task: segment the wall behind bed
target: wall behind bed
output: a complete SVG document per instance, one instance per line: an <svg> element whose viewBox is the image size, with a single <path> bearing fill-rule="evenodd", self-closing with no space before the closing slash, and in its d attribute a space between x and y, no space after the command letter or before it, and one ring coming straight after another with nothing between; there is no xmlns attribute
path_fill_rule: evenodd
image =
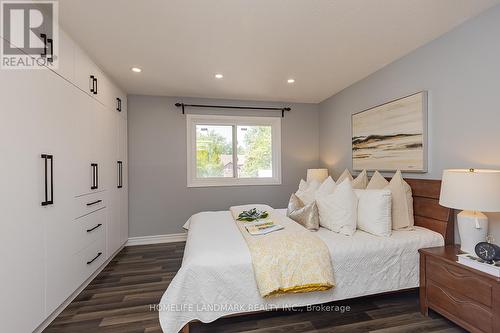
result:
<svg viewBox="0 0 500 333"><path fill-rule="evenodd" d="M351 156L351 114L402 96L423 90L429 90L429 172L425 174L406 174L410 177L440 179L444 168L500 168L500 6L497 6L430 43L416 50L348 88L320 103L320 158L323 166L328 166L334 175L338 175L343 169L352 167ZM500 214L489 214L491 230L498 244L500 241Z"/></svg>
<svg viewBox="0 0 500 333"><path fill-rule="evenodd" d="M251 203L266 203L276 207L286 207L290 194L295 191L301 177L305 177L306 169L319 166L319 139L318 104L303 104L244 101L227 101L221 100L128 95L129 180L129 237L183 233L182 226L193 213L209 210L227 210L231 205ZM247 186L192 188L186 187L186 118L174 104L180 100L186 103L276 106L290 105L292 109L282 120L282 185L270 186ZM248 115L267 115L280 116L279 112L226 111L204 110L202 113Z"/></svg>

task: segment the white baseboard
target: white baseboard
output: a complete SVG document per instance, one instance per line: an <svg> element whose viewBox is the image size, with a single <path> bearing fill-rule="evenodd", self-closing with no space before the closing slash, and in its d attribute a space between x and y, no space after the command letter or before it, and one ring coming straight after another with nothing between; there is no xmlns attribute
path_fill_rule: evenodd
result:
<svg viewBox="0 0 500 333"><path fill-rule="evenodd" d="M187 233L179 233L175 234L156 235L150 236L130 237L125 245L126 246L147 245L152 244L167 243L178 242L182 242L186 241L187 237Z"/></svg>
<svg viewBox="0 0 500 333"><path fill-rule="evenodd" d="M48 327L51 322L76 298L88 285L92 281L111 261L123 248L126 245L123 245L100 266L81 286L74 292L57 308L32 332L35 333L41 333L44 329Z"/></svg>

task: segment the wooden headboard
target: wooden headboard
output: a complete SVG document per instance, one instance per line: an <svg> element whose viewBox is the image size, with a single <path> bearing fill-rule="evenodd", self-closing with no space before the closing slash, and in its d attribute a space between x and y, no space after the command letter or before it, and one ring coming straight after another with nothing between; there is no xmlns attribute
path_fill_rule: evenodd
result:
<svg viewBox="0 0 500 333"><path fill-rule="evenodd" d="M450 244L454 244L454 217L453 210L439 205L439 200L441 184L441 180L415 179L409 179L405 178L405 181L411 186L413 195L414 215L415 225L427 228L443 235L446 245Z"/></svg>

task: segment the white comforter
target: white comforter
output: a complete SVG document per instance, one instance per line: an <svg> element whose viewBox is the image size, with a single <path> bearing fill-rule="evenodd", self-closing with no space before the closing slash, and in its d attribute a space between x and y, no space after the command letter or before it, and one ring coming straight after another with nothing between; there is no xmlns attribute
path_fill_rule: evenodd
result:
<svg viewBox="0 0 500 333"><path fill-rule="evenodd" d="M390 237L378 237L359 230L352 236L345 236L322 228L316 233L327 245L331 253L337 287L328 291L288 295L265 299L260 296L253 273L251 257L248 248L229 211L203 212L192 216L187 223L189 230L182 266L163 296L159 306L160 312L159 316L162 329L166 333L178 332L185 324L196 319L207 323L227 315L262 310L316 304L390 291L417 287L419 280L419 248L444 245L444 241L441 235L427 229L416 227L415 231L394 231Z"/></svg>

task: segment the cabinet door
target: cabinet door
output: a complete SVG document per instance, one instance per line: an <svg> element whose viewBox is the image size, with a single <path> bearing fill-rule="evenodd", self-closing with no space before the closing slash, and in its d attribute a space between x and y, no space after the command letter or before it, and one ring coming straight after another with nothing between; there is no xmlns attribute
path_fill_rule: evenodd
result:
<svg viewBox="0 0 500 333"><path fill-rule="evenodd" d="M119 115L125 118L127 117L127 98L126 94L121 91L118 87L115 87L113 91L114 91L114 97L115 101L114 110L118 112ZM118 104L117 99L121 100Z"/></svg>
<svg viewBox="0 0 500 333"><path fill-rule="evenodd" d="M2 279L0 286L0 312L2 316L0 323L0 332L29 332L43 320L45 312L44 303L44 219L53 212L52 208L40 206L43 194L43 165L40 155L44 150L42 129L47 129L48 124L37 103L45 97L38 85L46 84L46 74L44 70L14 70L12 71L3 71L0 77L0 98L2 102L0 128L0 146L2 153L2 162L0 166L2 176L0 196L2 211L2 231L0 235L0 253L4 254L0 272ZM30 306L25 306L28 299Z"/></svg>
<svg viewBox="0 0 500 333"><path fill-rule="evenodd" d="M100 72L97 67L81 48L77 47L75 49L75 84L86 93L92 97L96 97L94 91L95 83L93 82L93 78L97 77ZM99 91L99 83L98 86Z"/></svg>
<svg viewBox="0 0 500 333"><path fill-rule="evenodd" d="M118 163L119 159L118 153L119 147L119 117L114 110L107 110L107 127L110 135L109 139L107 160L109 163L109 178L110 180L107 192L108 198L108 203L107 244L107 251L108 255L113 255L121 245L120 240L121 231L120 228L120 202L119 197L120 189L118 188L119 182L119 167Z"/></svg>
<svg viewBox="0 0 500 333"><path fill-rule="evenodd" d="M128 105L127 96L126 94L122 94L121 96L122 104L122 110L120 114L125 118L127 118L127 109Z"/></svg>
<svg viewBox="0 0 500 333"><path fill-rule="evenodd" d="M75 84L82 90L108 108L115 108L115 97L113 92L114 86L112 82L108 78L86 54L82 49L76 47L75 54Z"/></svg>
<svg viewBox="0 0 500 333"><path fill-rule="evenodd" d="M108 255L112 255L119 249L122 244L121 239L121 218L120 195L121 191L116 188L109 191L109 197L108 202L110 203L110 207L108 207L108 218L109 218L107 226L108 226L107 235L107 245Z"/></svg>
<svg viewBox="0 0 500 333"><path fill-rule="evenodd" d="M115 91L115 87L111 80L101 71L99 70L97 75L98 85L98 92L96 98L107 108L112 110L116 110L116 97L114 91Z"/></svg>
<svg viewBox="0 0 500 333"><path fill-rule="evenodd" d="M70 82L74 83L75 79L75 44L71 38L61 29L59 29L58 36L59 40L58 47L58 53L53 56L57 58L58 64L58 68L53 70L58 74Z"/></svg>
<svg viewBox="0 0 500 333"><path fill-rule="evenodd" d="M113 166L109 160L109 145L112 135L108 127L110 111L104 106L98 102L94 100L94 108L92 124L92 138L90 138L92 143L91 156L92 162L97 164L98 172L98 177L97 188L93 191L102 191L108 189L113 181L109 178L110 170Z"/></svg>
<svg viewBox="0 0 500 333"><path fill-rule="evenodd" d="M97 117L96 114L97 113L96 106L97 102L84 93L75 89L78 93L75 98L72 107L73 120L67 126L72 128L72 134L69 140L73 149L72 169L73 173L73 195L78 196L90 193L92 192L92 170L91 163L94 163L94 157L93 152L94 146L94 122Z"/></svg>
<svg viewBox="0 0 500 333"><path fill-rule="evenodd" d="M121 244L125 243L128 239L128 172L128 155L127 146L128 148L127 139L127 119L120 116L119 125L120 123L119 140L119 158L123 161L122 180L122 187L120 193L120 213L121 235Z"/></svg>
<svg viewBox="0 0 500 333"><path fill-rule="evenodd" d="M48 225L65 219L68 212L65 207L70 193L68 185L69 166L67 164L69 154L62 139L67 133L67 128L63 126L67 121L65 104L70 97L60 93L69 83L49 70L17 70L3 72L0 76L0 98L2 102L0 128L0 146L2 153L1 173L3 175L0 194L0 200L2 207L2 224L3 230L0 234L0 253L5 253L0 270L2 281L0 285L0 310L2 317L0 324L0 332L30 332L44 320L46 315L45 294L45 265L47 261L45 239ZM41 153L53 155L53 193L50 193L50 163L48 171L48 195L53 195L53 204L42 207L41 202L45 200L45 163L41 157Z"/></svg>

